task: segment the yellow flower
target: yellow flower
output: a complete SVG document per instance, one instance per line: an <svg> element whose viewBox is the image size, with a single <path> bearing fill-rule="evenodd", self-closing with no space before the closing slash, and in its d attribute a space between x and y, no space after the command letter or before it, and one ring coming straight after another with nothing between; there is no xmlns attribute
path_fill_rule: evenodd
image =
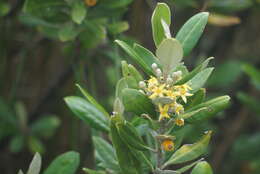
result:
<svg viewBox="0 0 260 174"><path fill-rule="evenodd" d="M183 113L184 109L182 105L177 103L175 103L174 106L174 112L178 115L181 113Z"/></svg>
<svg viewBox="0 0 260 174"><path fill-rule="evenodd" d="M155 87L159 85L159 83L157 79L158 78L156 78L152 76L151 76L149 80L148 81L148 91L150 91Z"/></svg>
<svg viewBox="0 0 260 174"><path fill-rule="evenodd" d="M175 100L177 95L175 94L177 93L171 90L166 90L165 92L166 96L174 100Z"/></svg>
<svg viewBox="0 0 260 174"><path fill-rule="evenodd" d="M177 90L178 97L179 95L185 103L187 102L187 98L185 98L190 96L194 95L188 92L189 90L193 90L192 89L189 85L185 84L183 85L179 85L174 87L175 90Z"/></svg>
<svg viewBox="0 0 260 174"><path fill-rule="evenodd" d="M159 86L155 86L150 92L152 92L152 94L148 97L151 99L153 99L157 97L163 97L165 92L166 92L165 88L165 84Z"/></svg>
<svg viewBox="0 0 260 174"><path fill-rule="evenodd" d="M171 139L167 139L163 141L161 145L163 150L166 151L173 151L174 149L174 143Z"/></svg>
<svg viewBox="0 0 260 174"><path fill-rule="evenodd" d="M159 110L160 114L159 121L160 121L164 118L170 118L169 114L168 113L169 109L169 105L167 104L162 107L163 106L159 105Z"/></svg>
<svg viewBox="0 0 260 174"><path fill-rule="evenodd" d="M175 120L175 124L178 126L183 126L184 124L184 119L180 118L178 118Z"/></svg>

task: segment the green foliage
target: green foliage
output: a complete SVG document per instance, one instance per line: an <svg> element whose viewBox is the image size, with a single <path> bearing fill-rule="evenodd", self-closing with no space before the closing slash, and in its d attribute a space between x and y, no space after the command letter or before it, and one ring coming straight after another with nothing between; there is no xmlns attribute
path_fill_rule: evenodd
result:
<svg viewBox="0 0 260 174"><path fill-rule="evenodd" d="M91 125L98 130L105 131L109 131L108 120L106 116L93 105L88 102L82 98L74 96L69 96L71 97L66 97L65 100L66 104L67 104L74 114L87 123Z"/></svg>
<svg viewBox="0 0 260 174"><path fill-rule="evenodd" d="M187 56L194 47L198 41L203 32L204 29L207 23L209 13L205 12L202 12L198 14L189 19L178 32L176 36L176 39L179 40L183 47L184 55L185 56Z"/></svg>
<svg viewBox="0 0 260 174"><path fill-rule="evenodd" d="M153 39L156 46L158 47L162 41L166 38L162 22L163 20L166 24L166 25L170 26L171 22L171 15L170 8L164 3L158 3L154 11L151 19L153 35Z"/></svg>
<svg viewBox="0 0 260 174"><path fill-rule="evenodd" d="M48 168L44 170L43 174L74 174L76 171L79 165L80 159L79 155L77 152L69 151L71 152L67 152L61 155L56 158L52 162L48 167Z"/></svg>

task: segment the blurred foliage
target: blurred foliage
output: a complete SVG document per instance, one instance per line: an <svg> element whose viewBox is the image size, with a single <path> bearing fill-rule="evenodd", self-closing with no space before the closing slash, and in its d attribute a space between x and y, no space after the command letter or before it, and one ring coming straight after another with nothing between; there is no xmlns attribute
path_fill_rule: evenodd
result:
<svg viewBox="0 0 260 174"><path fill-rule="evenodd" d="M47 163L58 154L71 149L77 150L81 149L81 158L86 167L93 167L91 155L92 143L88 136L91 131L93 135L97 134L96 130L87 128L72 117L64 107L61 98L76 91L74 84L76 82L87 88L106 109L111 108L114 97L112 95L114 85L119 78L120 59L128 56L119 50L112 41L117 38L132 44L134 39L142 43L149 49L153 49L151 33L149 28L151 13L157 1L149 0L144 1L112 0L49 0L45 1L35 0L20 1L16 0L1 0L0 5L0 125L1 172L8 174L15 173L18 169L28 165L28 152L43 151ZM210 11L208 23L203 36L186 60L188 70L192 69L203 61L206 56L214 56L215 58L211 63L216 67L206 86L211 95L207 96L206 100L226 92L233 98L231 107L205 123L187 127L183 133L187 135L182 142L194 142L202 135L197 133L210 129L215 133L209 147L208 158L216 173L227 173L258 174L260 170L260 161L257 157L259 142L259 99L260 95L259 88L259 56L259 18L260 0L165 0L174 12L171 23L174 23L174 29L170 28L171 33L175 33L189 17L200 11ZM147 131L146 126L137 126L140 133ZM96 154L97 160L101 161L100 155ZM91 169L85 169L86 172L91 173ZM121 33L129 29L126 35ZM122 81L123 86L126 81ZM139 120L135 120L138 125Z"/></svg>

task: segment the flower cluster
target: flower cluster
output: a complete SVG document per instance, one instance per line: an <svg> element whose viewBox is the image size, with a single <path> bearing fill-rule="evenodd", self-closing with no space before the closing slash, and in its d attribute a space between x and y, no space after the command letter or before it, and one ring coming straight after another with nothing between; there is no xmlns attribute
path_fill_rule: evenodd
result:
<svg viewBox="0 0 260 174"><path fill-rule="evenodd" d="M191 88L188 84L176 85L175 84L176 82L182 78L182 72L180 71L173 72L171 75L163 75L163 74L160 68L159 69L156 63L152 64L153 71L155 72L156 76L151 76L149 80L141 81L140 80L139 85L142 90L157 106L160 113L159 121L160 121L166 118L170 118L173 114L177 116L183 113L184 112L184 108L181 102L182 100L185 104L187 101L187 97L192 96L190 92ZM184 124L184 120L180 118L176 117L175 121L176 125L181 126Z"/></svg>

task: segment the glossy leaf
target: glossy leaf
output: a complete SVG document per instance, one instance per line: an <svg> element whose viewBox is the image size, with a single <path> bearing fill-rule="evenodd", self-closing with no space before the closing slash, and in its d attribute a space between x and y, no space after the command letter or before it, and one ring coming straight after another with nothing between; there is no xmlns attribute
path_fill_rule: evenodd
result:
<svg viewBox="0 0 260 174"><path fill-rule="evenodd" d="M18 174L24 174L22 170L20 169L18 172Z"/></svg>
<svg viewBox="0 0 260 174"><path fill-rule="evenodd" d="M186 121L190 123L200 122L201 121L209 118L213 116L217 113L223 110L229 106L230 98L229 96L221 96L202 103L194 107L187 111L186 112L187 116L190 113L194 112L194 114L190 114L192 115L186 117L184 116Z"/></svg>
<svg viewBox="0 0 260 174"><path fill-rule="evenodd" d="M147 59L143 58L131 47L126 43L124 41L116 40L115 42L122 48L126 51L126 53L130 55L130 56L137 64L141 66L144 71L145 72L149 75L152 75L153 73L152 69L149 62L147 62Z"/></svg>
<svg viewBox="0 0 260 174"><path fill-rule="evenodd" d="M162 41L166 38L163 26L161 21L164 20L167 25L170 26L171 22L171 15L170 8L166 5L168 4L162 3L158 3L152 15L151 21L152 25L153 39L156 46L158 47Z"/></svg>
<svg viewBox="0 0 260 174"><path fill-rule="evenodd" d="M81 24L85 17L87 12L86 10L86 6L84 5L83 1L76 1L72 6L71 16L73 21L78 24Z"/></svg>
<svg viewBox="0 0 260 174"><path fill-rule="evenodd" d="M206 149L208 145L211 136L211 132L210 130L207 134L203 136L201 140L193 144L185 145L184 145L175 152L171 157L163 166L165 167L171 164L177 164L182 163L193 160L197 158L201 155L206 152Z"/></svg>
<svg viewBox="0 0 260 174"><path fill-rule="evenodd" d="M107 142L101 138L99 137L94 136L93 139L94 145L96 150L96 154L97 152L99 157L100 156L102 161L101 161L105 167L111 169L115 171L119 171L118 163L116 157L115 152L112 146Z"/></svg>
<svg viewBox="0 0 260 174"><path fill-rule="evenodd" d="M66 103L73 113L82 120L84 121L92 127L96 129L108 132L109 131L108 120L106 116L104 114L91 104L85 100L83 98L74 96L69 96L71 97L66 97L65 100Z"/></svg>
<svg viewBox="0 0 260 174"><path fill-rule="evenodd" d="M208 20L209 13L207 12L201 12L190 18L182 27L179 31L176 36L176 39L180 41L181 45L183 46L184 56L187 56L195 46L201 36L206 25Z"/></svg>
<svg viewBox="0 0 260 174"><path fill-rule="evenodd" d="M192 174L213 174L213 172L210 166L207 162L203 161L204 162L199 162L193 169L191 173Z"/></svg>
<svg viewBox="0 0 260 174"><path fill-rule="evenodd" d="M53 161L52 162L48 167L43 173L44 174L74 174L76 171L78 167L80 162L80 158L79 153L71 151L69 152L67 152L59 156Z"/></svg>
<svg viewBox="0 0 260 174"><path fill-rule="evenodd" d="M200 89L204 85L211 74L214 68L207 68L197 74L191 79L187 82L190 86L192 89L192 91L193 93Z"/></svg>
<svg viewBox="0 0 260 174"><path fill-rule="evenodd" d="M26 174L39 174L41 169L41 157L39 153L35 153L35 154L31 163L30 164L29 168Z"/></svg>
<svg viewBox="0 0 260 174"><path fill-rule="evenodd" d="M92 104L105 115L109 118L110 117L108 112L106 111L102 105L97 102L99 101L96 101L94 97L91 96L87 90L82 88L79 84L76 84L76 85L87 100Z"/></svg>
<svg viewBox="0 0 260 174"><path fill-rule="evenodd" d="M148 114L151 117L155 117L156 115L155 108L150 99L145 95L137 90L133 89L127 89L127 88L123 90L122 95L122 100L125 107L125 110L129 112L132 112L137 115L140 115L144 113Z"/></svg>
<svg viewBox="0 0 260 174"><path fill-rule="evenodd" d="M156 51L156 55L158 58L162 66L163 70L163 71L167 76L171 70L178 66L183 57L183 50L181 45L178 40L172 38L170 39L166 39L161 42Z"/></svg>

